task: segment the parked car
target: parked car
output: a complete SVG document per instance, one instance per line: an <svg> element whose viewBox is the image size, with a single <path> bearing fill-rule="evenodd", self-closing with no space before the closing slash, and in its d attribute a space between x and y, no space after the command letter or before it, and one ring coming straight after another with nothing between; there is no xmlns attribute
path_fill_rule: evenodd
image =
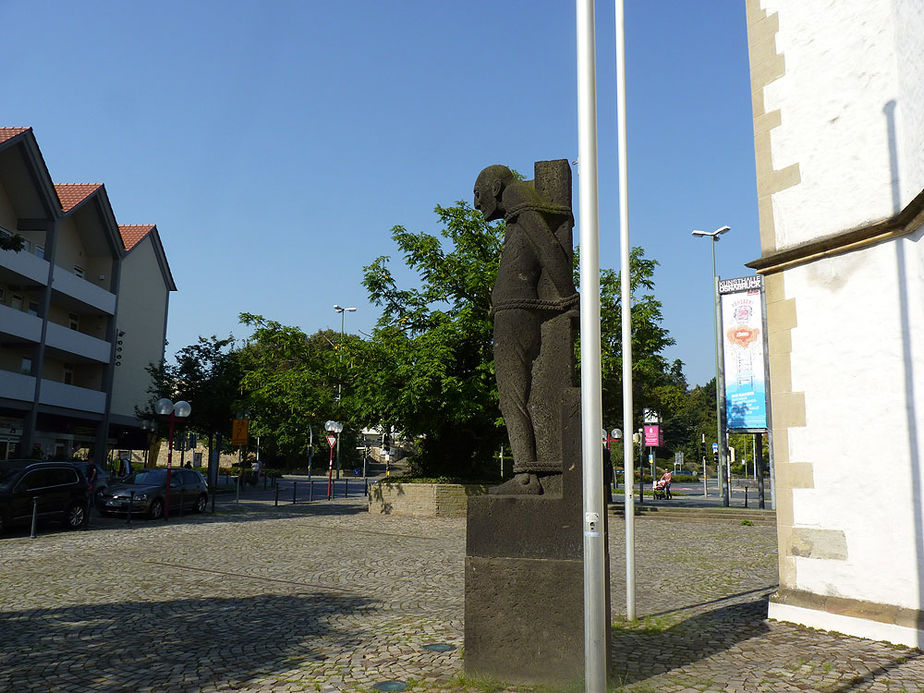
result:
<svg viewBox="0 0 924 693"><path fill-rule="evenodd" d="M97 476L93 489L94 507L100 508L100 499L101 495L110 485L112 481L110 474L103 466L85 461L74 461L73 463L79 468L87 479L89 479L88 469L91 463L96 467L97 472Z"/></svg>
<svg viewBox="0 0 924 693"><path fill-rule="evenodd" d="M70 462L38 462L26 459L0 461L0 531L9 526L31 523L34 499L38 498L38 519L42 521L51 520L64 522L70 529L78 529L85 524L88 505L88 484L81 470Z"/></svg>
<svg viewBox="0 0 924 693"><path fill-rule="evenodd" d="M166 503L167 477L167 469L142 469L130 475L122 481L112 483L100 496L100 513L105 514L127 514L130 506L132 515L145 515L153 519L159 519L163 514ZM180 468L171 470L169 503L170 513L185 511L203 512L206 508L208 500L208 488L204 478L198 471Z"/></svg>

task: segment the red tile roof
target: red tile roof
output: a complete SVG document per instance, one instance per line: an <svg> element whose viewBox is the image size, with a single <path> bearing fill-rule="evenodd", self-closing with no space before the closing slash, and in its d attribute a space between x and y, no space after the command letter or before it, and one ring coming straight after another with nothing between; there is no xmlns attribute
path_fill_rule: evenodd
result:
<svg viewBox="0 0 924 693"><path fill-rule="evenodd" d="M56 182L54 185L64 212L69 212L100 188L103 184L94 183L60 184Z"/></svg>
<svg viewBox="0 0 924 693"><path fill-rule="evenodd" d="M0 127L0 144L14 138L23 133L31 130L31 127Z"/></svg>
<svg viewBox="0 0 924 693"><path fill-rule="evenodd" d="M119 225L120 232L126 251L129 251L149 233L155 229L155 225Z"/></svg>

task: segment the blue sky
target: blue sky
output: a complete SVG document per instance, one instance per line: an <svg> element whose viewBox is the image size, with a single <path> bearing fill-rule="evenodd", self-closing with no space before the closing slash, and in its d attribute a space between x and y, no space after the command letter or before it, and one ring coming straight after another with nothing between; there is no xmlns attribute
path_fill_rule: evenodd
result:
<svg viewBox="0 0 924 693"><path fill-rule="evenodd" d="M121 224L157 223L179 291L171 297L168 354L206 334L247 336L236 315L245 310L311 331L341 327L333 303L359 308L346 316L346 330L370 332L379 314L361 287L362 267L380 255L392 255L395 268L402 265L389 236L396 223L415 231L437 231L433 206L470 198L475 175L487 164L504 163L530 176L534 159L577 158L575 9L567 0L497 1L487 0L296 1L160 0L155 3L85 0L79 3L0 0L6 67L0 101L5 126L32 126L55 182L103 182ZM710 242L690 237L690 229L733 228L716 247L718 274L729 277L751 273L743 264L759 256L759 247L745 12L738 0L626 0L630 240L661 263L655 278L666 325L678 343L666 355L684 360L690 384L704 383L714 375ZM597 3L601 264L619 265L613 3Z"/></svg>

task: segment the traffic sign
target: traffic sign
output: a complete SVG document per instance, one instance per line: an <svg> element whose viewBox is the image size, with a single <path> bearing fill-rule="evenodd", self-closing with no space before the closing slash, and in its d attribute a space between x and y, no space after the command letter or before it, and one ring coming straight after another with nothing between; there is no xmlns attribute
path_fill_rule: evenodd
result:
<svg viewBox="0 0 924 693"><path fill-rule="evenodd" d="M248 443L248 437L249 419L239 418L233 420L232 425L232 446L246 446Z"/></svg>
<svg viewBox="0 0 924 693"><path fill-rule="evenodd" d="M336 435L332 434L328 434L326 437L329 447L333 448L335 446L337 439Z"/></svg>
<svg viewBox="0 0 924 693"><path fill-rule="evenodd" d="M718 445L717 443L713 443L712 446L712 450L714 454L718 452Z"/></svg>

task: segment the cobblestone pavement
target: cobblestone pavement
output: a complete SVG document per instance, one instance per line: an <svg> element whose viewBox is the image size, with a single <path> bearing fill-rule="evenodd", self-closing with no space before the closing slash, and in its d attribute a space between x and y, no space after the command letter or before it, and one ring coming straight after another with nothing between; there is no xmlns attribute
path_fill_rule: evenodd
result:
<svg viewBox="0 0 924 693"><path fill-rule="evenodd" d="M362 498L280 506L248 500L237 505L222 498L218 513L153 522L94 518L91 531L69 533L49 527L33 541L25 530L0 537L0 691L207 691L368 691L379 682L404 681L410 690L537 690L468 679L462 675L464 520L368 515ZM638 623L626 625L622 521L611 522L613 637L614 690L649 691L891 691L924 689L924 657L917 651L766 621L766 597L776 583L775 529L729 523L689 523L642 517L637 519ZM456 646L446 653L424 649L435 642Z"/></svg>

